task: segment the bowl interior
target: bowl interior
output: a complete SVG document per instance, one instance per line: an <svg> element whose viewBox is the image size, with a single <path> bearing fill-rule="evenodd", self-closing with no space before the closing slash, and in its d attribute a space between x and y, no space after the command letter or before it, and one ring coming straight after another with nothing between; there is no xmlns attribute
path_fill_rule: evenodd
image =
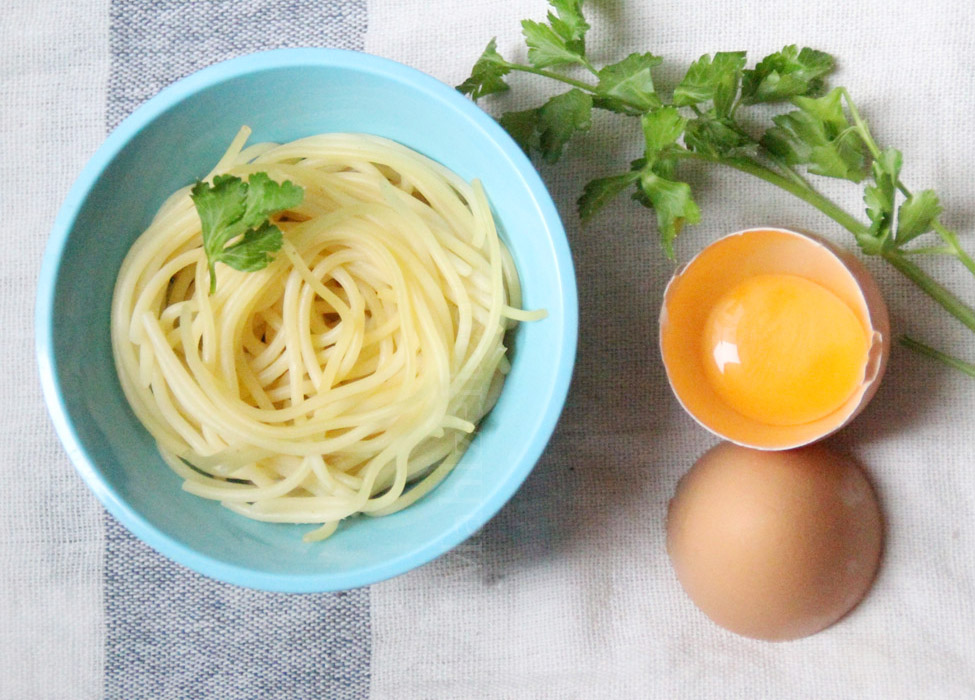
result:
<svg viewBox="0 0 975 700"><path fill-rule="evenodd" d="M367 584L402 572L439 555L470 535L498 510L527 475L549 438L565 398L575 350L576 304L571 262L559 218L538 176L515 145L492 120L449 87L411 69L367 55L327 50L287 50L258 54L214 66L175 84L142 107L115 131L79 178L56 222L42 270L37 307L39 362L46 395L57 429L79 471L107 508L140 538L177 561L210 576L253 587L282 590L334 590ZM320 132L357 131L384 135L426 154L466 178L481 178L522 277L525 308L547 308L548 319L518 326L512 370L497 406L483 422L463 461L436 490L410 508L385 518L352 518L327 542L304 544L300 537L309 527L259 523L236 515L217 504L182 492L179 479L159 458L152 440L130 411L115 374L110 344L109 313L115 275L126 252L168 194L208 172L243 124L253 128L251 141L284 141Z"/></svg>

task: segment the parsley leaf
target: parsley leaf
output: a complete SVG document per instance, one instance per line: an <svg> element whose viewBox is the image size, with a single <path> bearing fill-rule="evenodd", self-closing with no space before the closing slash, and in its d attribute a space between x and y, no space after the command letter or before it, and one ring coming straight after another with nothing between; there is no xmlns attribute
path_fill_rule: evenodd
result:
<svg viewBox="0 0 975 700"><path fill-rule="evenodd" d="M808 48L798 49L796 45L788 45L780 51L767 56L753 69L744 71L742 85L742 100L747 104L778 101L798 96L818 95L824 87L823 77L834 69L834 60L828 53Z"/></svg>
<svg viewBox="0 0 975 700"><path fill-rule="evenodd" d="M590 26L584 18L581 10L582 0L551 0L550 4L556 11L557 15L548 12L547 17L551 26L556 33L566 41L567 47L580 54L585 54L584 37Z"/></svg>
<svg viewBox="0 0 975 700"><path fill-rule="evenodd" d="M251 174L246 185L245 200L245 211L241 219L242 225L251 228L257 227L273 214L297 206L302 202L304 193L302 188L288 181L280 184L274 181L264 171Z"/></svg>
<svg viewBox="0 0 975 700"><path fill-rule="evenodd" d="M531 20L524 20L522 24L523 32L528 48L527 55L530 63L537 68L577 63L585 66L585 60L582 54L581 42L575 41L568 41L549 25Z"/></svg>
<svg viewBox="0 0 975 700"><path fill-rule="evenodd" d="M867 215L871 222L870 232L878 241L871 246L881 251L888 244L894 213L895 198L897 189L896 184L898 180L902 162L901 153L895 149L889 149L872 163L874 185L867 185L864 189L864 201L867 206Z"/></svg>
<svg viewBox="0 0 975 700"><path fill-rule="evenodd" d="M651 169L641 171L638 183L639 191L635 199L655 210L661 242L667 255L671 259L675 258L673 243L685 223L695 224L700 222L700 212L691 195L690 186L686 183L668 179L658 174Z"/></svg>
<svg viewBox="0 0 975 700"><path fill-rule="evenodd" d="M622 174L594 179L586 184L577 202L577 207L580 218L584 223L591 219L593 215L628 187L637 181L640 176L639 172L630 171Z"/></svg>
<svg viewBox="0 0 975 700"><path fill-rule="evenodd" d="M282 232L266 220L255 229L248 229L238 241L227 246L218 253L218 260L237 270L247 272L260 270L267 266L273 259L272 253L277 252L282 247ZM211 292L215 287L215 282L211 272Z"/></svg>
<svg viewBox="0 0 975 700"><path fill-rule="evenodd" d="M663 59L650 53L639 54L633 53L616 63L605 66L598 73L599 80L596 90L598 94L594 101L594 106L624 114L638 115L651 109L660 107L662 103L655 91L650 70L661 63Z"/></svg>
<svg viewBox="0 0 975 700"><path fill-rule="evenodd" d="M864 143L843 112L840 89L836 89L821 98L797 97L792 101L800 110L773 117L774 126L765 132L761 144L772 153L782 158L790 165L807 164L811 173L861 182L866 173L867 160Z"/></svg>
<svg viewBox="0 0 975 700"><path fill-rule="evenodd" d="M539 149L545 162L556 163L560 157L564 146L577 131L586 131L591 127L592 97L578 89L574 88L567 92L553 97L538 109L538 119L537 126L539 137Z"/></svg>
<svg viewBox="0 0 975 700"><path fill-rule="evenodd" d="M667 106L646 114L641 118L645 143L645 157L633 163L633 167L639 169L638 191L635 197L640 203L655 210L661 242L668 257L674 259L673 242L685 223L697 224L700 220L700 212L692 197L689 184L673 180L676 163L672 151L685 129L687 121L674 106Z"/></svg>
<svg viewBox="0 0 975 700"><path fill-rule="evenodd" d="M216 289L215 263L219 261L241 271L256 271L266 267L282 244L282 235L279 229L268 221L268 217L278 212L297 206L303 200L304 190L288 181L280 184L275 182L265 173L253 173L246 183L236 176L222 175L215 177L212 185L198 180L190 195L200 218L204 250L207 257L210 276L210 294Z"/></svg>
<svg viewBox="0 0 975 700"><path fill-rule="evenodd" d="M739 88L746 59L746 52L718 52L712 57L706 54L693 63L680 83L674 90L673 102L677 106L688 106L708 101L713 101L716 116L727 117L731 112Z"/></svg>
<svg viewBox="0 0 975 700"><path fill-rule="evenodd" d="M684 134L684 142L690 150L716 158L740 156L739 149L756 145L748 136L740 132L733 121L726 117L719 118L708 115L703 115L687 122Z"/></svg>
<svg viewBox="0 0 975 700"><path fill-rule="evenodd" d="M496 50L496 39L492 38L472 68L471 76L455 88L462 93L469 95L474 101L487 95L503 92L509 89L509 85L503 79L512 69Z"/></svg>
<svg viewBox="0 0 975 700"><path fill-rule="evenodd" d="M898 243L904 243L932 230L934 222L942 211L938 197L933 190L927 189L915 194L910 195L901 205L898 210L896 238Z"/></svg>
<svg viewBox="0 0 975 700"><path fill-rule="evenodd" d="M519 111L510 111L503 114L498 120L500 124L519 145L526 154L530 154L533 150L538 148L537 130L540 110L535 108Z"/></svg>
<svg viewBox="0 0 975 700"><path fill-rule="evenodd" d="M645 114L641 119L646 149L646 157L652 162L659 152L672 145L680 138L687 122L686 118L682 117L677 109L672 106L667 106Z"/></svg>

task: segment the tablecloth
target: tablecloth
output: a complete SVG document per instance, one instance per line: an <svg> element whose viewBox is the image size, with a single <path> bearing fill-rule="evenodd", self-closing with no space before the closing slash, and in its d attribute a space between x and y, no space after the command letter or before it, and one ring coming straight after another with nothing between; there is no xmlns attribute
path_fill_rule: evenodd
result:
<svg viewBox="0 0 975 700"><path fill-rule="evenodd" d="M327 698L414 699L425 698L975 698L975 381L900 347L894 347L887 377L867 411L829 443L864 464L886 511L887 542L882 569L868 598L838 625L805 640L773 644L740 638L713 625L684 597L664 553L664 513L677 479L715 439L695 425L672 399L655 347L661 290L674 269L659 251L651 213L622 198L582 228L573 204L586 180L615 172L639 152L639 135L612 116L600 115L557 166L538 165L565 221L576 266L581 305L578 362L566 409L548 450L518 494L490 523L460 547L416 571L360 590L320 595L269 594L213 582L164 559L137 541L104 512L76 474L56 439L41 399L33 350L32 303L41 254L57 208L74 178L111 128L159 88L202 66L243 53L280 46L344 47L400 60L450 84L459 83L492 35L505 55L524 57L519 20L545 16L544 0L75 0L4 0L0 13L0 329L0 698ZM881 141L904 151L904 177L914 188L935 187L946 201L945 219L975 251L975 145L970 124L975 98L975 10L969 0L946 0L935 5L896 0L807 3L777 0L619 2L590 0L590 50L602 61L645 50L667 58L656 79L673 84L682 66L705 52L745 49L753 59L792 43L820 48L840 59L833 82L849 87ZM682 261L719 234L762 223L813 229L850 248L853 240L818 212L773 188L739 174L698 168L689 173L704 215L701 225L685 230L676 249ZM909 332L973 360L972 336L876 258L865 260L887 297L896 333ZM511 96L483 104L490 111L537 104L550 89L541 81L522 80ZM936 259L931 268L973 300L975 283L956 267ZM826 186L853 211L863 206L850 188Z"/></svg>

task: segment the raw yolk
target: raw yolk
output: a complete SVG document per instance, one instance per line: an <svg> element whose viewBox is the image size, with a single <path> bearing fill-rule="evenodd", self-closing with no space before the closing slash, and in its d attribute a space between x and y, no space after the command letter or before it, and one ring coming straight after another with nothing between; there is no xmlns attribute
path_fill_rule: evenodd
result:
<svg viewBox="0 0 975 700"><path fill-rule="evenodd" d="M745 416L769 425L798 425L822 418L842 406L862 383L869 350L867 333L853 311L836 295L821 285L799 276L787 274L767 274L749 278L724 294L712 309L704 328L703 357L706 376L719 396L731 407Z"/></svg>

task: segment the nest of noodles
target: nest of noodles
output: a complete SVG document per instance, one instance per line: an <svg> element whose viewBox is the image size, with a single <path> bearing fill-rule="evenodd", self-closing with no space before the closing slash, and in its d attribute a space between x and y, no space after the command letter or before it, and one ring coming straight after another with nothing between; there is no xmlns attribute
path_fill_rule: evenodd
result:
<svg viewBox="0 0 975 700"><path fill-rule="evenodd" d="M318 524L304 539L321 539L333 533L341 520L355 514L382 515L397 511L429 492L459 461L476 426L495 403L508 368L504 335L515 321L541 318L545 313L520 311L520 289L514 264L499 237L483 190L416 152L378 136L328 133L287 143L244 146L249 132L245 127L209 175L266 173L277 182L289 180L305 189L302 204L273 217L284 238L282 249L263 271L242 272L220 265L218 287L212 295L198 216L186 187L171 196L130 250L120 270L112 307L112 343L121 385L135 413L155 439L164 460L184 479L184 489L258 521Z"/></svg>

